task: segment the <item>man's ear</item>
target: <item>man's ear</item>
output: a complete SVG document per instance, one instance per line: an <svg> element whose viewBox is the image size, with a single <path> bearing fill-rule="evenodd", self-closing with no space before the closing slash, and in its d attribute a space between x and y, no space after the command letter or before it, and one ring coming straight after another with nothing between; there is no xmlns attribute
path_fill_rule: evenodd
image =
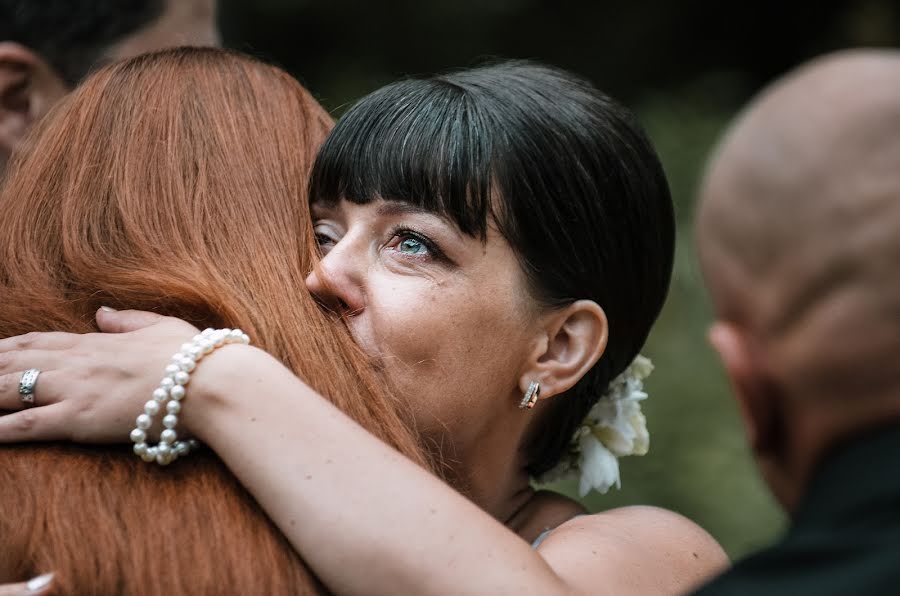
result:
<svg viewBox="0 0 900 596"><path fill-rule="evenodd" d="M731 383L748 438L751 447L758 457L779 459L782 455L784 424L782 412L782 406L765 370L757 357L750 340L744 331L734 324L718 321L711 328L709 334L710 343L719 355Z"/></svg>
<svg viewBox="0 0 900 596"><path fill-rule="evenodd" d="M0 166L6 162L34 122L41 118L68 90L61 77L39 56L24 46L14 42L2 41L0 45Z"/></svg>
<svg viewBox="0 0 900 596"><path fill-rule="evenodd" d="M597 303L589 300L579 300L562 309L550 312L541 328L543 334L519 379L520 389L525 392L532 381L540 382L540 398L548 398L563 393L572 387L589 371L602 355L607 345L608 333L608 323L605 313Z"/></svg>

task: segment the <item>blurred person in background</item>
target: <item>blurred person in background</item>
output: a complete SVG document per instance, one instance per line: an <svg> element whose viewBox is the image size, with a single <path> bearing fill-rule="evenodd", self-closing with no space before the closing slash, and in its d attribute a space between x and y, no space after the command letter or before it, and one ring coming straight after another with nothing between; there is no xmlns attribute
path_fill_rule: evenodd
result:
<svg viewBox="0 0 900 596"><path fill-rule="evenodd" d="M900 51L846 51L813 61L780 80L763 92L734 124L714 156L703 187L697 229L701 263L718 318L709 335L730 378L759 468L771 491L791 517L791 525L780 542L742 561L698 593L705 595L894 594L900 581Z"/></svg>
<svg viewBox="0 0 900 596"><path fill-rule="evenodd" d="M33 124L42 118L54 104L75 86L93 69L108 62L167 47L182 45L218 45L220 41L216 23L216 0L0 0L0 179L2 179L9 158Z"/></svg>

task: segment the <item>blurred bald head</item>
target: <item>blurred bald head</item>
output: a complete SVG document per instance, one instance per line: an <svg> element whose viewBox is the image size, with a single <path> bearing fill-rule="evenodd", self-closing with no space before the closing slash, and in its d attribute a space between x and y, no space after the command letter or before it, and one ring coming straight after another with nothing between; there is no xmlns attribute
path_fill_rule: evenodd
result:
<svg viewBox="0 0 900 596"><path fill-rule="evenodd" d="M801 398L851 397L900 394L900 51L869 51L840 52L814 61L773 84L748 107L725 136L711 162L703 185L697 231L702 267L720 319L738 326L751 338L763 366L787 394Z"/></svg>

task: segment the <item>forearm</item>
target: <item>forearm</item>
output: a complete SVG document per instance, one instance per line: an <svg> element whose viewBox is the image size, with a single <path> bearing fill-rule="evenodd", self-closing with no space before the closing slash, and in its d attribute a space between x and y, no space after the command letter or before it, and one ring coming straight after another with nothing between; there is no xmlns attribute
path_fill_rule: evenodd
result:
<svg viewBox="0 0 900 596"><path fill-rule="evenodd" d="M193 394L185 406L185 424L226 462L308 563L330 588L340 594L565 593L565 586L543 559L510 531L438 480L362 429L271 358L257 358L255 370L247 370L244 355L229 348L199 367L193 383Z"/></svg>

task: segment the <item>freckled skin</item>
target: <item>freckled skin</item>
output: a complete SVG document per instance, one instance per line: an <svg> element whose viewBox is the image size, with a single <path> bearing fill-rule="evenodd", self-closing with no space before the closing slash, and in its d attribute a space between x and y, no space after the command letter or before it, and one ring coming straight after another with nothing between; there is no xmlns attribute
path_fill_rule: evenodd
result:
<svg viewBox="0 0 900 596"><path fill-rule="evenodd" d="M461 234L451 223L432 214L403 212L378 214L390 202L380 201L360 206L344 201L332 208L313 207L317 235L327 237L321 267L306 280L311 290L332 307L350 315L347 321L357 341L367 352L377 357L411 407L422 434L441 447L443 455L470 476L466 481L477 485L479 472L495 469L497 458L509 458L509 416L521 398L518 379L539 327L538 308L527 292L524 276L509 244L494 230L489 230L486 242ZM408 255L398 249L406 236L392 238L391 234L400 225L428 237L447 257Z"/></svg>

